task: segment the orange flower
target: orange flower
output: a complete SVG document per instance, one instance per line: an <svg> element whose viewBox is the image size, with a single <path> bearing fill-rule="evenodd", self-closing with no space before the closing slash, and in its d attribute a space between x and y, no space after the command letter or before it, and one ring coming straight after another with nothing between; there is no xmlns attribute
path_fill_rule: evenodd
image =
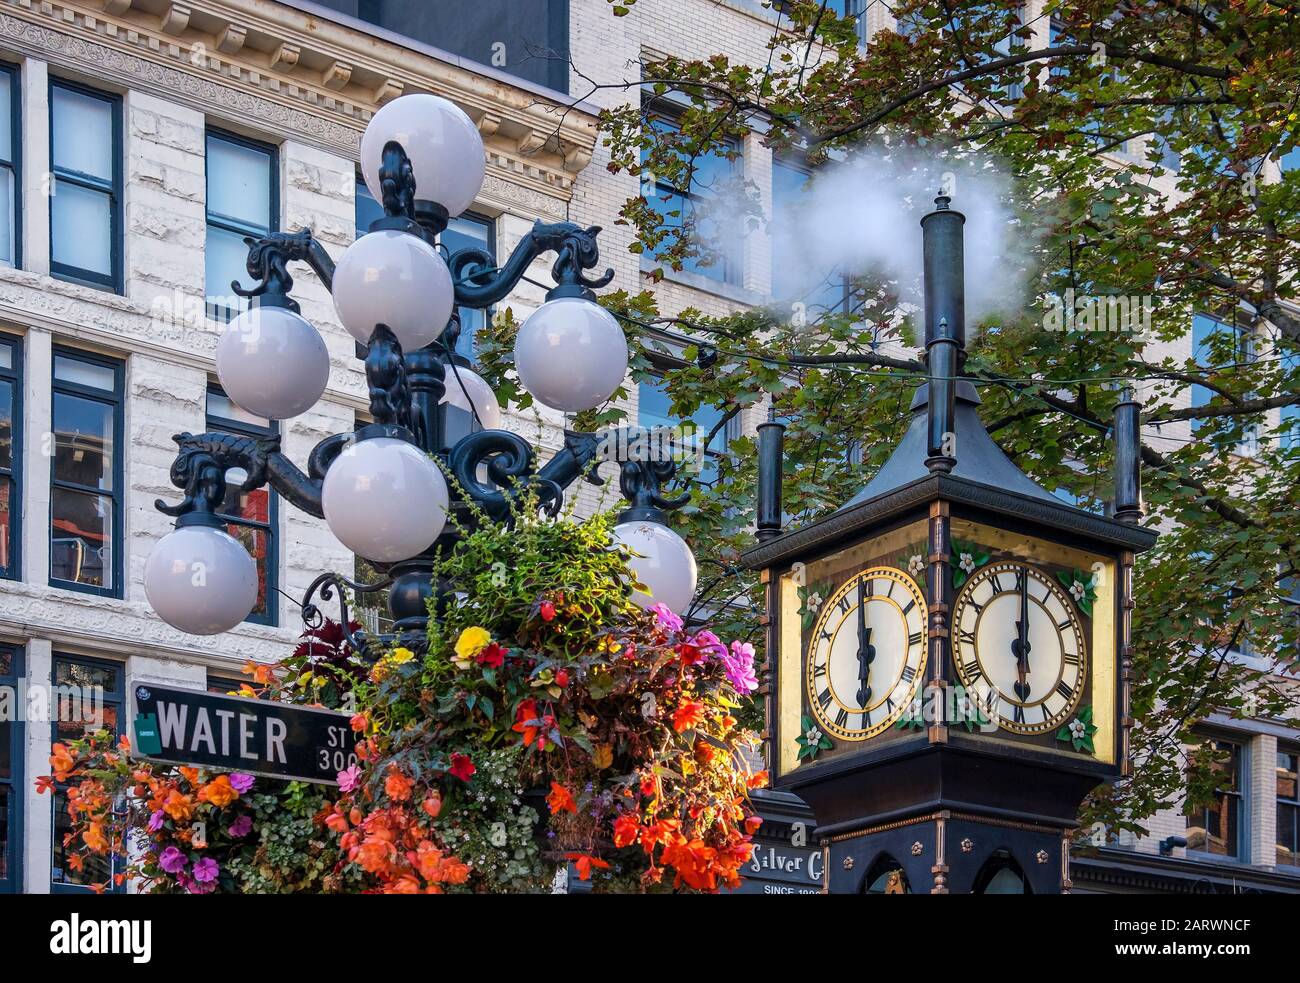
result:
<svg viewBox="0 0 1300 983"><path fill-rule="evenodd" d="M581 881L586 881L590 880L592 868L609 869L610 864L602 859L587 854L577 853L566 853L564 858L574 862Z"/></svg>
<svg viewBox="0 0 1300 983"><path fill-rule="evenodd" d="M56 791L56 785L52 776L39 776L36 782L36 790L38 793L52 792Z"/></svg>
<svg viewBox="0 0 1300 983"><path fill-rule="evenodd" d="M91 850L97 853L103 853L107 851L110 845L104 834L102 823L92 822L82 835L82 839Z"/></svg>
<svg viewBox="0 0 1300 983"><path fill-rule="evenodd" d="M689 700L682 703L673 714L673 727L676 732L680 733L698 726L704 720L704 706L702 702Z"/></svg>
<svg viewBox="0 0 1300 983"><path fill-rule="evenodd" d="M181 767L178 769L186 781L193 787L197 787L199 780L199 770L192 767Z"/></svg>
<svg viewBox="0 0 1300 983"><path fill-rule="evenodd" d="M440 795L435 792L426 797L422 804L423 811L432 818L436 818L440 813L442 805L442 801Z"/></svg>
<svg viewBox="0 0 1300 983"><path fill-rule="evenodd" d="M396 849L390 841L379 836L370 836L363 841L357 852L356 861L367 871L371 873L379 873L387 868L396 854Z"/></svg>
<svg viewBox="0 0 1300 983"><path fill-rule="evenodd" d="M538 721L539 715L536 700L530 698L522 701L517 708L515 722L511 730L523 734L523 742L525 747L530 746L541 729L536 723L530 723L530 721Z"/></svg>
<svg viewBox="0 0 1300 983"><path fill-rule="evenodd" d="M707 742L701 740L696 743L694 750L696 761L702 765L707 765L713 761L717 750Z"/></svg>
<svg viewBox="0 0 1300 983"><path fill-rule="evenodd" d="M168 793L162 805L163 811L178 823L186 822L193 812L194 804L192 799L173 788Z"/></svg>
<svg viewBox="0 0 1300 983"><path fill-rule="evenodd" d="M219 808L223 808L238 799L239 793L232 785L227 775L221 775L212 781L201 787L198 793L198 799L202 802L208 802Z"/></svg>
<svg viewBox="0 0 1300 983"><path fill-rule="evenodd" d="M368 722L366 715L363 713L359 713L350 718L350 725L352 730L359 733L365 730Z"/></svg>
<svg viewBox="0 0 1300 983"><path fill-rule="evenodd" d="M385 791L389 797L395 801L405 801L410 798L412 788L414 783L408 779L395 767L391 767L385 780Z"/></svg>
<svg viewBox="0 0 1300 983"><path fill-rule="evenodd" d="M54 770L56 779L60 781L66 780L69 772L75 767L75 759L73 754L63 743L54 743L52 752L48 759L51 766Z"/></svg>
<svg viewBox="0 0 1300 983"><path fill-rule="evenodd" d="M551 790L547 797L547 802L553 815L562 811L568 811L577 815L577 806L573 794L565 787L552 781Z"/></svg>
<svg viewBox="0 0 1300 983"><path fill-rule="evenodd" d="M746 817L744 825L746 834L753 835L759 828L763 821L761 817L754 815Z"/></svg>
<svg viewBox="0 0 1300 983"><path fill-rule="evenodd" d="M613 840L615 847L622 848L628 846L636 842L639 835L639 822L636 816L628 813L622 813L615 820L613 826L614 833Z"/></svg>
<svg viewBox="0 0 1300 983"><path fill-rule="evenodd" d="M768 785L769 779L769 775L766 769L752 774L747 779L747 789L764 788Z"/></svg>

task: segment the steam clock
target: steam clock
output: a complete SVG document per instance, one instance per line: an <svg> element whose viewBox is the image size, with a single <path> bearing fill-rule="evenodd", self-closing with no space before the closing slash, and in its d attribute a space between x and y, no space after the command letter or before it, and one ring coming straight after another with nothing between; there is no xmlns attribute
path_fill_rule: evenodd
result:
<svg viewBox="0 0 1300 983"><path fill-rule="evenodd" d="M1138 404L1126 393L1117 405L1114 432L1116 485L1113 518L1074 508L1041 489L1002 453L979 420L977 390L962 374L964 355L963 216L943 196L923 220L926 360L929 380L913 398L911 426L887 462L861 492L836 512L799 529L780 531L781 424L760 426L759 544L745 555L766 584L768 661L766 750L775 788L799 795L813 811L824 856L824 890L835 894L874 891L929 893L1065 892L1069 890L1069 842L1081 801L1095 786L1127 774L1129 657L1133 556L1154 544L1155 534L1139 525Z"/></svg>

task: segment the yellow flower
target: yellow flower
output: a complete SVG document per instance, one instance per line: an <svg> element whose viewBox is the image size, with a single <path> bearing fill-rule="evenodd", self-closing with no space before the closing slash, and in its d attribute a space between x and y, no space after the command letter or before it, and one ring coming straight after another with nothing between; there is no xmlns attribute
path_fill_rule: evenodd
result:
<svg viewBox="0 0 1300 983"><path fill-rule="evenodd" d="M460 669L468 669L474 657L491 642L491 637L488 631L481 627L473 626L463 630L455 645L456 658L452 660Z"/></svg>
<svg viewBox="0 0 1300 983"><path fill-rule="evenodd" d="M414 657L414 653L410 650L404 647L398 647L392 651L388 660L395 664L404 664L411 661Z"/></svg>

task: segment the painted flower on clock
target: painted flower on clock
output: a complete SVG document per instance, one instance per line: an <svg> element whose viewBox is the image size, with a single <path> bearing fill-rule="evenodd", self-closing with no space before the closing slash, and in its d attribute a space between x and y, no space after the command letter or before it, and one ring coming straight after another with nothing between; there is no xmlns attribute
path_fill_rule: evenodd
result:
<svg viewBox="0 0 1300 983"><path fill-rule="evenodd" d="M801 719L802 733L795 738L800 750L797 755L798 760L815 758L822 750L829 750L834 746L832 741L814 722L810 717L804 715Z"/></svg>
<svg viewBox="0 0 1300 983"><path fill-rule="evenodd" d="M1092 617L1092 607L1097 597L1098 573L1088 574L1083 571L1076 569L1069 573L1058 572L1057 577L1060 582L1067 590L1081 611L1087 616Z"/></svg>
<svg viewBox="0 0 1300 983"><path fill-rule="evenodd" d="M1093 710L1091 704L1081 707L1076 718L1058 730L1056 737L1058 741L1070 743L1074 750L1094 754L1095 750L1093 738L1099 728L1093 723Z"/></svg>
<svg viewBox="0 0 1300 983"><path fill-rule="evenodd" d="M907 565L908 572L914 577L918 577L924 572L925 566L925 561L921 554L917 553L912 555L908 560Z"/></svg>

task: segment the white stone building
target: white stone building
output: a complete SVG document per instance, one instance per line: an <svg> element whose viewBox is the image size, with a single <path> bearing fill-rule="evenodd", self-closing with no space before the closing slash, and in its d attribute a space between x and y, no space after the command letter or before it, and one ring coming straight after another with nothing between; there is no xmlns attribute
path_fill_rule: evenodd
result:
<svg viewBox="0 0 1300 983"><path fill-rule="evenodd" d="M637 77L639 61L659 53L699 58L720 51L761 65L776 17L757 0L640 0L626 17L613 17L605 0L550 0L504 5L496 21L479 12L468 26L438 20L443 4L281 0L5 0L0 3L0 685L34 691L73 682L105 687L104 724L126 731L127 695L136 680L225 689L246 661L280 659L301 629L295 600L319 572L352 570L353 559L320 522L262 490L228 502L264 571L258 615L230 633L202 639L182 634L161 623L145 602L142 577L149 549L172 525L153 502L180 498L169 480L174 434L222 428L262 432L217 389L213 355L234 276L244 280L241 235L310 228L337 260L374 204L357 192L358 140L379 105L405 92L430 91L454 100L477 123L488 151L487 181L470 214L446 233L456 245L479 241L504 259L537 219L602 226L602 261L617 270L613 286L640 290L651 262L628 251L632 233L615 221L639 178L609 174L595 124L599 109L641 98L635 87L587 91L581 76L607 82ZM85 725L31 719L0 722L0 893L83 890L61 860L52 801L33 792L57 735L75 737ZM301 466L322 437L351 429L367 409L363 372L324 288L305 267L295 266L295 296L327 342L332 360L329 387L313 411L280 426L284 452ZM760 230L724 268L672 275L656 288L665 315L691 306L715 314L765 300L774 280L770 245ZM1270 783L1277 735L1251 734L1250 848L1240 861L1266 864L1277 826ZM743 174L770 208L779 164L753 133L740 146ZM563 419L546 411L507 421L551 454L559 446ZM632 419L659 424L667 408L653 385L632 386ZM542 300L543 288L525 283L505 303L520 317ZM883 3L864 14L864 32L890 26ZM585 509L601 501L585 484L576 491ZM529 276L546 283L550 261L542 260Z"/></svg>

